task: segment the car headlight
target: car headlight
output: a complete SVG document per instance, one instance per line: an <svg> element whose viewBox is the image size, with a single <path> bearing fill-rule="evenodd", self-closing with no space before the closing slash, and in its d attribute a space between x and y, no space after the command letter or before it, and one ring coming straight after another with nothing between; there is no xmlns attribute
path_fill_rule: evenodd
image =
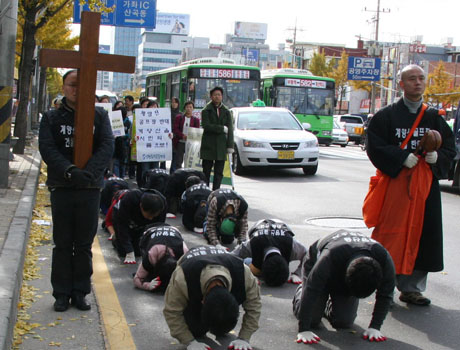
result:
<svg viewBox="0 0 460 350"><path fill-rule="evenodd" d="M317 147L318 145L318 141L316 138L315 140L311 140L303 143L303 147L306 148L310 148Z"/></svg>
<svg viewBox="0 0 460 350"><path fill-rule="evenodd" d="M331 131L329 130L323 130L322 133L324 136L330 136L331 135Z"/></svg>
<svg viewBox="0 0 460 350"><path fill-rule="evenodd" d="M263 148L265 147L264 143L256 141L247 140L243 140L243 146L249 148Z"/></svg>

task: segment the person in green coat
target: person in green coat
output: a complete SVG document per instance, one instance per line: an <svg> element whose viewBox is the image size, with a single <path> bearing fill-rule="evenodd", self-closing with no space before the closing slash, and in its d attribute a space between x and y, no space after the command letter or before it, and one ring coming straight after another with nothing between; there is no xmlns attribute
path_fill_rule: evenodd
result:
<svg viewBox="0 0 460 350"><path fill-rule="evenodd" d="M201 116L203 132L200 151L200 157L202 160L203 171L207 179L207 185L209 186L210 173L214 166L213 190L219 189L222 181L225 162L228 153L232 154L234 152L233 125L232 117L228 108L222 103L223 95L223 87L216 86L210 92L211 100L201 112Z"/></svg>

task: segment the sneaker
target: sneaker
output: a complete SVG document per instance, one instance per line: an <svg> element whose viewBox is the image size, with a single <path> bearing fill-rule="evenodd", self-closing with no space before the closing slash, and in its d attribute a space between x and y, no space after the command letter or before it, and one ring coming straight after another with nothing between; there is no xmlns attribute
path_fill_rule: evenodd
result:
<svg viewBox="0 0 460 350"><path fill-rule="evenodd" d="M422 295L422 293L418 292L401 292L401 293L399 297L400 301L402 301L411 304L421 306L426 306L430 304L431 300Z"/></svg>
<svg viewBox="0 0 460 350"><path fill-rule="evenodd" d="M203 228L194 227L193 231L196 233L198 233L202 234L203 232Z"/></svg>
<svg viewBox="0 0 460 350"><path fill-rule="evenodd" d="M176 217L176 215L172 213L167 213L166 215L166 219L167 218L175 219Z"/></svg>
<svg viewBox="0 0 460 350"><path fill-rule="evenodd" d="M65 295L57 295L56 298L54 305L54 310L57 312L62 312L66 311L69 307L69 296Z"/></svg>

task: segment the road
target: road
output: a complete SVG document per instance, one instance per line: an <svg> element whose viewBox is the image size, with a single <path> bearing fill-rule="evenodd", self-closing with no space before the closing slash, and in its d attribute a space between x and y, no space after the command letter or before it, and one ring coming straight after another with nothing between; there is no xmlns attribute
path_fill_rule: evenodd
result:
<svg viewBox="0 0 460 350"><path fill-rule="evenodd" d="M373 296L361 301L354 329L338 331L331 328L327 321L323 320L323 326L317 333L322 339L320 344L310 346L294 343L297 332L297 322L292 313L292 297L296 287L287 283L282 288L270 288L262 283L261 288L263 309L259 329L251 339L252 348L266 350L314 348L319 349L368 349L374 346L383 349L459 349L458 340L460 328L460 271L457 267L460 261L457 249L460 245L457 222L460 199L457 194L444 192L442 196L443 201L445 244L445 270L441 273L430 274L427 295L433 300L430 307L410 307L399 301L396 293L395 302L382 328L382 332L388 337L388 341L380 344L371 344L361 339L361 334L370 321L374 302ZM290 225L299 241L308 246L318 238L342 228L350 228L369 234L361 219L361 207L368 185L369 178L375 171L363 151L357 146L344 147L321 147L319 169L315 176L305 176L300 169L270 170L251 171L244 177L235 176L235 189L249 202L249 215L250 225L260 219L273 217L281 219ZM132 276L137 266L123 265L108 241L106 233L99 231L98 236L103 254L125 318L137 349L185 349L172 338L162 315L163 296L135 289L132 284ZM206 243L200 235L188 232L183 235L189 246ZM225 349L233 335L223 339L208 339L213 349ZM179 217L168 222L183 229Z"/></svg>

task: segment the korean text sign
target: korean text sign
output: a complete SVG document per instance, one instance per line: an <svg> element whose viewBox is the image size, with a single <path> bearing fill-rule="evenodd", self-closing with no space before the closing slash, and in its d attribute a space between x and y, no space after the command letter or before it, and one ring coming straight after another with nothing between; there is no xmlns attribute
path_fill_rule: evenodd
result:
<svg viewBox="0 0 460 350"><path fill-rule="evenodd" d="M145 162L164 161L172 159L172 142L171 113L169 108L148 108L144 109L135 109L135 125L136 135L135 133L137 155L136 160L139 162Z"/></svg>

